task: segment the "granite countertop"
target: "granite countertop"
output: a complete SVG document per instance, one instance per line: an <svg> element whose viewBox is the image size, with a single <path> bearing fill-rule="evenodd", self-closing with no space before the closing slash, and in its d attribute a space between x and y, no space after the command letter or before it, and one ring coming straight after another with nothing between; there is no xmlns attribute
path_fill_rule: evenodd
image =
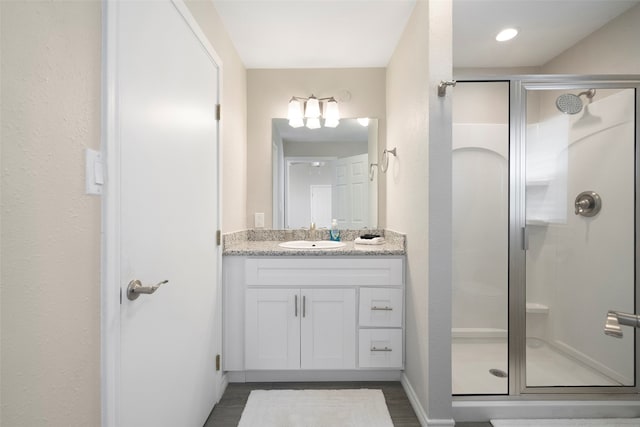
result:
<svg viewBox="0 0 640 427"><path fill-rule="evenodd" d="M266 230L248 230L224 235L223 243L223 256L230 256L392 256L405 255L405 235L387 230L367 230L367 232L374 232L385 237L385 243L380 245L369 245L355 244L354 239L363 231L343 231L342 236L346 246L332 249L292 249L280 247L280 243L291 240L310 240L304 231ZM315 240L329 240L327 231L319 230Z"/></svg>

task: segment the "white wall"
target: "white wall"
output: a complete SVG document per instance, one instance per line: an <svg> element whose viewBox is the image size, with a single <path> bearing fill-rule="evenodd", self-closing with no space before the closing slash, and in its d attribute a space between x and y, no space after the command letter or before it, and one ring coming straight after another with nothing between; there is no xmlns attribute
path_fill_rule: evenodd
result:
<svg viewBox="0 0 640 427"><path fill-rule="evenodd" d="M100 241L101 215L100 198L84 195L84 149L100 147L101 123L101 68L102 24L101 1L0 1L2 153L1 295L1 426L100 426ZM222 195L224 230L245 229L245 218L233 212L245 212L246 153L245 72L210 1L189 1L189 7L223 61L224 71L223 88L222 159L225 188Z"/></svg>
<svg viewBox="0 0 640 427"><path fill-rule="evenodd" d="M248 99L247 133L248 141L247 163L248 171L247 194L247 223L252 227L254 212L265 212L265 224L267 228L271 227L272 221L271 146L270 139L272 118L283 118L287 116L288 101L293 96L309 96L313 94L319 97L336 96L339 101L340 115L345 118L370 117L379 119L380 147L384 147L384 136L386 131L385 84L385 68L354 68L347 69L252 69L247 71ZM347 91L352 95L349 101L340 101L340 95ZM379 224L384 225L385 219L383 215L379 219ZM384 187L380 191L384 204Z"/></svg>
<svg viewBox="0 0 640 427"><path fill-rule="evenodd" d="M387 148L396 147L398 155L390 159L388 173L380 178L387 181L387 228L403 232L407 235L406 304L406 376L415 393L415 397L425 412L418 415L424 419L441 420L444 426L451 417L451 363L450 342L451 314L451 138L450 95L439 99L436 94L438 82L451 79L451 1L418 1L411 17L387 69Z"/></svg>
<svg viewBox="0 0 640 427"><path fill-rule="evenodd" d="M640 6L639 4L601 28L541 67L541 73L546 74L640 74L640 46L638 42L640 38Z"/></svg>

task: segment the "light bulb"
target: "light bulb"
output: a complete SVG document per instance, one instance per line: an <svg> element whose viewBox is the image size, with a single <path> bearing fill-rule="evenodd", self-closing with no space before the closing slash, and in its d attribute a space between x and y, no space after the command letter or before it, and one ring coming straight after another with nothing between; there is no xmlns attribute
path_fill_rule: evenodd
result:
<svg viewBox="0 0 640 427"><path fill-rule="evenodd" d="M307 118L316 118L320 117L320 105L318 99L313 95L306 101L305 112L304 116Z"/></svg>
<svg viewBox="0 0 640 427"><path fill-rule="evenodd" d="M326 105L326 109L324 113L324 118L328 120L335 121L339 120L340 116L338 106L338 102L332 97L327 101Z"/></svg>
<svg viewBox="0 0 640 427"><path fill-rule="evenodd" d="M302 119L303 115L302 113L302 109L300 101L299 101L294 98L292 98L289 103L288 106L288 116L287 116L290 121L298 119Z"/></svg>

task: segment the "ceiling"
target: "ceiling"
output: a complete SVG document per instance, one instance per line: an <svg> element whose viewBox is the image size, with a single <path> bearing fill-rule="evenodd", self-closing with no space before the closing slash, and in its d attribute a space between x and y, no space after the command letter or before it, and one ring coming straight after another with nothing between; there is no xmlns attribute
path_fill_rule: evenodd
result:
<svg viewBox="0 0 640 427"><path fill-rule="evenodd" d="M246 68L325 68L386 67L415 5L415 0L212 0ZM454 67L514 67L542 65L609 21L640 2L636 0L453 0L453 45ZM509 42L498 43L494 39L497 32L507 26L514 26L520 30L518 37Z"/></svg>

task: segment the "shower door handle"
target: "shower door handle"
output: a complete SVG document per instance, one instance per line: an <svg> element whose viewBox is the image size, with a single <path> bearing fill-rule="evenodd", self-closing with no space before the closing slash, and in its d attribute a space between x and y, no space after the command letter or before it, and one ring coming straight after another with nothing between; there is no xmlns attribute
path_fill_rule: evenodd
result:
<svg viewBox="0 0 640 427"><path fill-rule="evenodd" d="M627 313L609 310L607 314L604 331L605 334L611 336L618 338L623 338L623 333L621 327L622 325L629 326L636 328L640 328L640 316L631 313Z"/></svg>

